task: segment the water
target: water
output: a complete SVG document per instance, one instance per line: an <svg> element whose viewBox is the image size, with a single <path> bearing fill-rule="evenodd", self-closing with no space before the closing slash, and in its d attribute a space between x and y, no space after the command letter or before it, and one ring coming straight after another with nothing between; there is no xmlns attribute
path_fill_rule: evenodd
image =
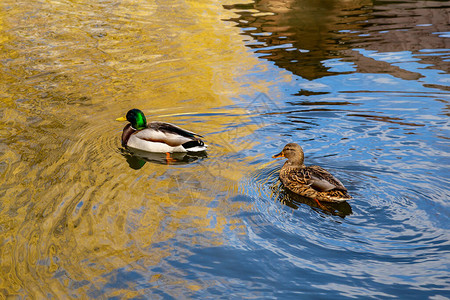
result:
<svg viewBox="0 0 450 300"><path fill-rule="evenodd" d="M450 46L449 7L447 1L340 1L323 3L315 1L201 2L167 1L5 1L0 4L0 158L0 297L69 298L273 298L290 299L313 298L361 298L444 299L450 297L449 156ZM132 156L121 148L119 139L124 124L114 121L132 107L141 108L150 120L166 120L204 135L210 149L206 157L184 157L178 164L167 165L162 157ZM309 200L289 195L280 185L276 176L283 162L270 158L291 140L303 145L307 164L320 164L341 180L355 199L343 205L327 205L323 210Z"/></svg>

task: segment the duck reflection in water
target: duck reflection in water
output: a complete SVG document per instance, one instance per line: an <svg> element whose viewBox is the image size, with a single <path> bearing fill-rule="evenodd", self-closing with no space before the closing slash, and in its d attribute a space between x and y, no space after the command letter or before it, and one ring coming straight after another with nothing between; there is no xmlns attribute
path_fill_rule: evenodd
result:
<svg viewBox="0 0 450 300"><path fill-rule="evenodd" d="M298 209L301 204L307 205L315 209L319 209L324 212L328 214L338 216L342 218L352 214L352 208L348 202L328 202L319 204L315 201L313 199L301 196L292 192L286 188L279 182L279 183L272 186L271 188L273 192L276 196L276 200L289 207L293 209Z"/></svg>
<svg viewBox="0 0 450 300"><path fill-rule="evenodd" d="M199 159L206 158L207 156L206 152L171 153L170 158L164 153L155 153L147 152L139 150L126 148L119 148L121 154L125 157L127 162L131 168L137 170L141 168L148 162L159 164L169 165L179 165L188 164L193 162Z"/></svg>

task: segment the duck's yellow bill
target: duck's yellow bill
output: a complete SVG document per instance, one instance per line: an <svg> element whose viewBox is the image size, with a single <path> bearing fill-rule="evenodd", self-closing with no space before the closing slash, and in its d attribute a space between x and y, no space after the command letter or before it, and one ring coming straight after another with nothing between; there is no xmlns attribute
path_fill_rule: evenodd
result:
<svg viewBox="0 0 450 300"><path fill-rule="evenodd" d="M128 120L124 117L119 117L121 118L117 118L116 121L118 121L122 122Z"/></svg>

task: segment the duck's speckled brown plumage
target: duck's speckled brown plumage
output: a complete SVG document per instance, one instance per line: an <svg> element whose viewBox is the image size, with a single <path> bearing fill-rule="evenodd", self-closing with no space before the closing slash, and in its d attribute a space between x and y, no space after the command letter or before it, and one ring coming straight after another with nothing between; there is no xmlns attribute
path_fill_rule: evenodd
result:
<svg viewBox="0 0 450 300"><path fill-rule="evenodd" d="M350 200L351 197L342 183L327 171L319 166L304 166L304 156L302 148L297 144L289 142L279 154L273 156L274 158L279 157L284 157L288 159L283 166L280 172L280 179L284 186L291 191L302 196L321 201L332 202L340 202Z"/></svg>

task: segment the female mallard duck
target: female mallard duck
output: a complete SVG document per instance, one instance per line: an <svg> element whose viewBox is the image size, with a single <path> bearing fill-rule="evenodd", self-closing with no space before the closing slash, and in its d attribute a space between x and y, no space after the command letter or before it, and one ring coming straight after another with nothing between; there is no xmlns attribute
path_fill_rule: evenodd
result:
<svg viewBox="0 0 450 300"><path fill-rule="evenodd" d="M202 137L195 133L191 132L169 123L154 121L147 124L145 116L141 110L137 109L132 109L127 112L126 118L130 123L124 127L122 135L122 146L149 152L165 153L182 152L198 152L205 151L207 147L199 137ZM120 118L116 120L124 120L124 118Z"/></svg>
<svg viewBox="0 0 450 300"><path fill-rule="evenodd" d="M342 183L327 171L319 166L304 166L304 154L301 146L295 143L288 143L279 154L274 155L273 158L282 157L288 158L287 160L281 169L279 177L284 186L291 191L302 196L314 199L319 205L321 204L317 201L334 202L341 202L352 199L351 197Z"/></svg>

